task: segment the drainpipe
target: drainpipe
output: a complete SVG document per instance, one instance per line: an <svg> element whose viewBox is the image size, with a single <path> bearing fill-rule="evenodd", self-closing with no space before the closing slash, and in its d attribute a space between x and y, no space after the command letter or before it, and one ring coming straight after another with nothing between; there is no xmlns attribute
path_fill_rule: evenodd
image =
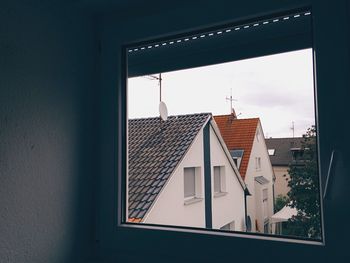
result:
<svg viewBox="0 0 350 263"><path fill-rule="evenodd" d="M248 232L248 226L247 221L248 223L247 207L247 196L251 196L251 195L247 187L246 187L244 191L244 195L245 209L245 224L246 232Z"/></svg>
<svg viewBox="0 0 350 263"><path fill-rule="evenodd" d="M209 121L208 123L203 129L203 136L204 158L204 182L205 194L204 192L205 200L205 224L207 229L212 229L212 199L211 178L211 169L210 148L210 128Z"/></svg>

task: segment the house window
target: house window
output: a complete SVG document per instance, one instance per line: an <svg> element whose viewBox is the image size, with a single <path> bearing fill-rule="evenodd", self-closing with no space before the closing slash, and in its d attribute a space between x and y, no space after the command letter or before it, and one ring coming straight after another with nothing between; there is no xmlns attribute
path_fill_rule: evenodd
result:
<svg viewBox="0 0 350 263"><path fill-rule="evenodd" d="M243 157L244 151L245 150L240 149L238 150L231 150L230 153L234 162L238 169L240 168L241 161Z"/></svg>
<svg viewBox="0 0 350 263"><path fill-rule="evenodd" d="M269 224L270 223L266 222L264 224L264 233L267 234L269 233Z"/></svg>
<svg viewBox="0 0 350 263"><path fill-rule="evenodd" d="M194 198L196 195L195 187L196 185L195 172L195 168L184 168L184 197L186 198L190 198L188 197Z"/></svg>
<svg viewBox="0 0 350 263"><path fill-rule="evenodd" d="M235 231L235 221L233 221L221 227L220 230L233 231Z"/></svg>
<svg viewBox="0 0 350 263"><path fill-rule="evenodd" d="M200 167L185 167L183 171L184 185L183 190L184 188L184 193L185 205L191 204L202 200L201 195L201 184Z"/></svg>
<svg viewBox="0 0 350 263"><path fill-rule="evenodd" d="M255 168L257 171L261 170L261 157L256 157L255 160Z"/></svg>
<svg viewBox="0 0 350 263"><path fill-rule="evenodd" d="M226 189L226 184L225 171L225 167L223 166L214 166L214 196L218 196L221 194L225 193Z"/></svg>
<svg viewBox="0 0 350 263"><path fill-rule="evenodd" d="M275 155L275 149L268 149L268 153L270 157L271 156Z"/></svg>

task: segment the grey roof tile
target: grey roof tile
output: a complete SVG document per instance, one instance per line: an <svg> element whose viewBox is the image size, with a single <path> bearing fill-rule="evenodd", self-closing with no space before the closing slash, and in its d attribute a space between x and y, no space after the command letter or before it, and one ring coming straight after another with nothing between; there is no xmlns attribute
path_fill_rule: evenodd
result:
<svg viewBox="0 0 350 263"><path fill-rule="evenodd" d="M170 116L167 121L161 121L160 118L153 118L133 119L129 120L129 128L128 132L129 138L129 163L128 182L129 204L129 218L135 218L142 219L145 215L184 155L187 151L197 134L211 116L209 112L208 113L195 114L176 116Z"/></svg>
<svg viewBox="0 0 350 263"><path fill-rule="evenodd" d="M293 157L291 149L294 148L301 148L303 139L302 137L296 137L292 138L273 138L265 139L267 149L275 149L275 151L274 155L270 155L271 164L274 166L288 166L293 161Z"/></svg>

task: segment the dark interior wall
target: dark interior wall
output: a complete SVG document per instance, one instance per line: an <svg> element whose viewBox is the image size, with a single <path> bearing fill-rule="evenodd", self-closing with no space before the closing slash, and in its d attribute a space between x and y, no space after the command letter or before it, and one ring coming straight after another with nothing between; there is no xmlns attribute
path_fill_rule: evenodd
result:
<svg viewBox="0 0 350 263"><path fill-rule="evenodd" d="M273 1L241 1L219 0L200 4L196 1L170 1L166 5L161 0L147 1L122 1L122 12L116 1L105 0L63 1L54 0L47 4L40 0L21 1L19 5L9 0L7 5L1 2L0 9L0 262L88 262L95 258L97 262L166 262L215 262L220 258L232 259L232 252L236 253L234 258L253 263L257 254L262 262L271 260L271 243L252 240L156 231L132 230L124 231L116 228L117 192L117 173L119 156L117 149L118 115L121 103L117 100L121 85L120 73L121 67L120 44L146 39L232 20L237 15L263 14L271 8L276 11L289 9L312 1L297 0ZM348 86L349 54L349 26L347 39L337 33L345 28L337 26L350 21L341 21L344 11L341 6L324 1L323 5L318 5L327 15L316 33L322 44L317 48L320 52L318 74L322 76L319 83L322 135L322 145L326 152L322 157L324 171L328 168L329 152L335 144L343 155L343 164L339 162L340 176L333 186L334 198L324 205L328 210L327 227L337 230L328 233L327 254L324 247L296 245L284 243L273 252L288 256L287 261L310 262L315 261L315 255L320 262L331 262L335 255L348 259L346 238L349 234L349 228L333 227L347 218L349 209L347 185L349 172L344 172L345 158L349 148L349 141L345 139L347 114L340 105L347 105ZM333 91L333 96L329 96L329 86Z"/></svg>
<svg viewBox="0 0 350 263"><path fill-rule="evenodd" d="M95 116L95 103L96 95L94 91L96 71L95 55L96 44L94 20L67 1L46 1L51 3L46 5L41 1L9 1L6 5L2 0L0 10L0 262L32 263L49 262L86 262L86 258L91 258L93 212L93 193L91 183L95 164L94 160Z"/></svg>

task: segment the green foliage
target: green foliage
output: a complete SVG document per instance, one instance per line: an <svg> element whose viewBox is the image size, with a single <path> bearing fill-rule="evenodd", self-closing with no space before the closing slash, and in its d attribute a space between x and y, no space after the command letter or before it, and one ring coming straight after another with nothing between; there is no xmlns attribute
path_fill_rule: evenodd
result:
<svg viewBox="0 0 350 263"><path fill-rule="evenodd" d="M275 212L276 212L280 211L283 207L289 203L289 198L286 196L280 194L280 195L277 196L275 200L274 209L275 207Z"/></svg>
<svg viewBox="0 0 350 263"><path fill-rule="evenodd" d="M298 214L292 217L288 222L288 229L290 235L320 239L321 235L320 212L319 179L317 161L316 136L316 130L314 126L307 130L306 134L303 136L302 149L304 149L302 156L295 162L290 165L288 171L290 178L288 185L290 188L288 195L290 201L289 206L297 208Z"/></svg>

